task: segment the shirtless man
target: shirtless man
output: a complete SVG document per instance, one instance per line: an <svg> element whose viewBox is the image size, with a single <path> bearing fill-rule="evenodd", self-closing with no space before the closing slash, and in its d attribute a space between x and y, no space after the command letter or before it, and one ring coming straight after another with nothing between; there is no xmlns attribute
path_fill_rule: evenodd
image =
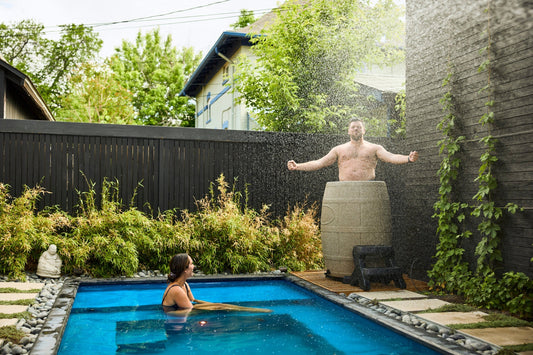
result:
<svg viewBox="0 0 533 355"><path fill-rule="evenodd" d="M363 123L360 119L352 119L348 129L348 133L350 137L350 141L332 148L329 153L320 159L302 163L297 163L293 160L288 161L288 170L312 171L320 169L331 165L336 162L338 163L339 177L339 181L366 181L375 179L375 170L378 159L382 161L394 164L403 164L411 162L416 162L418 159L418 152L414 151L408 155L394 154L389 152L380 145L367 142L363 139L365 132L365 127Z"/></svg>

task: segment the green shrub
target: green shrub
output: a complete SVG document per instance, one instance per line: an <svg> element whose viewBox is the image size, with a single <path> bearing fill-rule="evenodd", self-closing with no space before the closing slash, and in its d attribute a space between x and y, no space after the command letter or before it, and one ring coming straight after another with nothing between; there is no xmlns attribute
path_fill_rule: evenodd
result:
<svg viewBox="0 0 533 355"><path fill-rule="evenodd" d="M280 232L274 248L274 263L279 266L285 266L292 270L302 271L312 269L320 269L324 267L323 260L319 226L317 222L317 207L314 203L310 208L305 209L305 205L297 205L288 209L286 215L279 222L279 228Z"/></svg>
<svg viewBox="0 0 533 355"><path fill-rule="evenodd" d="M270 221L267 205L258 212L246 206L247 193L235 192L235 186L230 189L222 174L217 180L216 190L213 182L209 194L197 202L198 212L181 211L178 219L178 211L167 211L154 218L150 217L133 207L133 203L125 209L119 197L118 181L103 180L101 196L96 195L95 183L88 181L88 191L80 192L77 216L71 216L55 207L48 207L38 213L34 209L39 196L47 192L38 186L32 189L26 188L22 196L13 199L9 195L7 185L0 184L0 250L5 257L0 258L0 273L7 274L14 278L25 278L24 272L27 267L36 267L40 255L52 244L56 245L63 262L63 273L83 272L96 277L130 276L138 270L155 269L168 273L168 263L171 256L182 251L190 253L198 267L206 273L218 273L222 272L241 273L270 270L276 267L285 266L293 270L300 270L323 267L315 205L306 211L302 205L288 210L286 216L278 221Z"/></svg>
<svg viewBox="0 0 533 355"><path fill-rule="evenodd" d="M47 219L36 215L36 203L41 196L46 192L42 187L38 186L32 188L24 187L24 191L20 197L12 198L9 194L9 186L5 184L0 183L0 256L0 273L13 278L25 279L24 273L28 259L34 249L38 249L48 242L50 236L53 232L53 226Z"/></svg>
<svg viewBox="0 0 533 355"><path fill-rule="evenodd" d="M211 184L210 194L197 202L198 211L194 213L183 212L183 229L189 234L191 239L196 241L192 246L190 252L195 260L198 267L206 273L216 273L225 272L238 273L270 270L271 264L271 243L269 239L269 225L266 206L259 213L241 204L243 195L234 189L230 190L222 174L217 180L218 196L214 191L214 184Z"/></svg>
<svg viewBox="0 0 533 355"><path fill-rule="evenodd" d="M530 318L533 316L533 280L529 279L526 275L522 273L509 272L504 274L499 279L493 272L484 277L474 276L466 282L462 284L459 293L464 296L467 302L477 306L489 309L506 310L513 314Z"/></svg>
<svg viewBox="0 0 533 355"><path fill-rule="evenodd" d="M147 270L159 270L165 272L169 272L169 261L171 256L179 252L183 252L189 250L190 246L190 236L184 233L180 223L176 222L175 212L171 210L161 214L155 219L146 219L141 226L143 233L135 233L132 229L131 235L136 245L139 261L139 268Z"/></svg>

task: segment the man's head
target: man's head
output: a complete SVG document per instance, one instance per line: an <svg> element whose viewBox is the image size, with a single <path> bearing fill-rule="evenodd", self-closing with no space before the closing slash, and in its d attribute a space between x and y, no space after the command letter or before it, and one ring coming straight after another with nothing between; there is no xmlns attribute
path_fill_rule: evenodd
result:
<svg viewBox="0 0 533 355"><path fill-rule="evenodd" d="M350 137L351 140L359 141L364 135L366 131L365 128L364 123L361 119L357 118L354 118L350 120L350 121L348 129L348 133Z"/></svg>

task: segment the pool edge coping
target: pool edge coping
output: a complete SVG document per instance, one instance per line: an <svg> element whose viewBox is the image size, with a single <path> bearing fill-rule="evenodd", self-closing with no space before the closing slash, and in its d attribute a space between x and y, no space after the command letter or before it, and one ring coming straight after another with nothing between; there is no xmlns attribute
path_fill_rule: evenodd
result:
<svg viewBox="0 0 533 355"><path fill-rule="evenodd" d="M257 275L251 274L249 275L196 275L188 281L193 282L244 280L267 280L284 279L316 294L344 308L436 351L442 354L459 355L466 355L479 354L460 345L449 341L414 326L392 318L378 311L362 305L346 296L342 296L291 274L267 274ZM107 278L103 279L91 278L78 278L66 278L57 296L53 306L29 354L34 355L40 355L57 354L72 308L79 285L106 284L165 283L167 277L127 278Z"/></svg>

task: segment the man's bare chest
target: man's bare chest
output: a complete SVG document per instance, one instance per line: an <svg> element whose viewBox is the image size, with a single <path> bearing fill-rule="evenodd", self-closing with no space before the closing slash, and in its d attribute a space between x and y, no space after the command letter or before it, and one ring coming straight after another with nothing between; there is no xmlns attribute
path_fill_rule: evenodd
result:
<svg viewBox="0 0 533 355"><path fill-rule="evenodd" d="M371 149L345 149L339 153L339 163L347 163L359 161L362 162L372 162L376 160L375 152Z"/></svg>

